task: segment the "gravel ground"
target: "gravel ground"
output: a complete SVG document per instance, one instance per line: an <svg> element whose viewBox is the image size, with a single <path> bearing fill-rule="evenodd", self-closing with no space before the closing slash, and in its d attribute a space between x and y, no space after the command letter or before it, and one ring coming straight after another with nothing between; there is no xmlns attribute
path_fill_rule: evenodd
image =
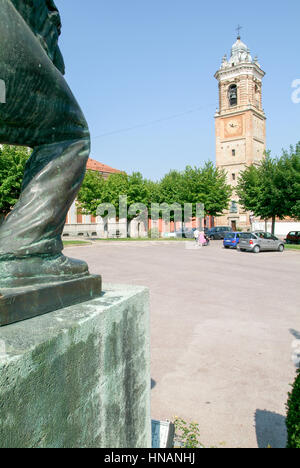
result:
<svg viewBox="0 0 300 468"><path fill-rule="evenodd" d="M90 264L90 272L102 274L105 282L123 283L149 286L151 293L152 390L152 418L157 419L173 419L176 415L190 421L198 422L201 429L201 439L205 446L227 447L284 447L286 439L285 422L285 406L288 391L296 373L293 359L300 335L300 267L300 252L294 251L261 253L257 255L222 249L222 242L214 241L209 247L198 249L190 242L99 242L81 247L67 247L65 255L86 260Z"/></svg>

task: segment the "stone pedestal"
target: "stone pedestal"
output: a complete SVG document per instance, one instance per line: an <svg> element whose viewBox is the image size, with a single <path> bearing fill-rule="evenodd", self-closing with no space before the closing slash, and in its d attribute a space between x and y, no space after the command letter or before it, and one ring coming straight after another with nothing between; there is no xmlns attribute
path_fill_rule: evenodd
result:
<svg viewBox="0 0 300 468"><path fill-rule="evenodd" d="M74 305L88 301L101 296L102 290L102 278L98 275L88 275L88 276L78 279L47 284L39 284L32 286L4 289L0 287L0 327L21 321Z"/></svg>
<svg viewBox="0 0 300 468"><path fill-rule="evenodd" d="M148 290L140 287L108 285L103 284L103 296L87 302L55 311L45 315L4 327L0 329L0 448L83 448L87 447L104 448L136 448L151 447L150 384L149 303Z"/></svg>

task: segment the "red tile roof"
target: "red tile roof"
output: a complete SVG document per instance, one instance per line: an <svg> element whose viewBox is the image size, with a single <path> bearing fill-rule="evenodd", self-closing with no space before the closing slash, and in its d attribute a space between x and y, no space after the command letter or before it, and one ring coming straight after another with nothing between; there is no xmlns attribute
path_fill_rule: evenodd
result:
<svg viewBox="0 0 300 468"><path fill-rule="evenodd" d="M91 170L96 171L103 173L121 173L121 171L113 168L109 166L99 162L90 158L89 158L86 166L87 170Z"/></svg>

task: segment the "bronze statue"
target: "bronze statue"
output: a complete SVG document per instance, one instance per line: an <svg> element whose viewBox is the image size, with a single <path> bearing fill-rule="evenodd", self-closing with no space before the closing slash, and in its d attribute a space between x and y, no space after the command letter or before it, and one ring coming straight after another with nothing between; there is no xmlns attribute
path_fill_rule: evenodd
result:
<svg viewBox="0 0 300 468"><path fill-rule="evenodd" d="M0 0L0 143L26 146L34 148L25 170L20 199L12 211L0 227L0 327L98 297L101 293L101 276L89 274L88 267L85 262L68 258L62 254L63 246L61 238L68 210L76 196L82 183L90 150L90 134L84 116L64 78L64 61L58 46L61 24L59 14L53 0Z"/></svg>
<svg viewBox="0 0 300 468"><path fill-rule="evenodd" d="M0 80L5 86L5 102L0 102L0 143L28 146L34 149L26 167L20 199L10 214L0 228L0 287L8 288L34 284L64 281L89 275L87 263L67 258L62 253L63 246L61 237L67 213L82 183L90 150L90 136L87 123L82 112L64 78L64 61L58 46L58 40L61 28L60 16L53 0L0 0Z"/></svg>

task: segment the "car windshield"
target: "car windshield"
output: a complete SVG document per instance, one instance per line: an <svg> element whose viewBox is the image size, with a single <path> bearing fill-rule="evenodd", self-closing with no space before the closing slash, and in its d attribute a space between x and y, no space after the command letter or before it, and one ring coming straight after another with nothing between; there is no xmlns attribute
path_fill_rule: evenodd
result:
<svg viewBox="0 0 300 468"><path fill-rule="evenodd" d="M240 233L240 237L243 239L253 239L254 237L252 233Z"/></svg>
<svg viewBox="0 0 300 468"><path fill-rule="evenodd" d="M228 233L226 234L225 239L231 239L235 238L235 233L231 232L233 233Z"/></svg>

